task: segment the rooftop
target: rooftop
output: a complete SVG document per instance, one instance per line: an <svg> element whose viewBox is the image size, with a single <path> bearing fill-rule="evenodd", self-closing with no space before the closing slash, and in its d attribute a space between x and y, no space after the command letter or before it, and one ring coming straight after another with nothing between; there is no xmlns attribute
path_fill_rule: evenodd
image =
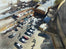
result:
<svg viewBox="0 0 66 49"><path fill-rule="evenodd" d="M47 2L38 7L38 9L40 9L46 12L47 12L48 8L49 7L54 6L54 4L55 0L48 0L50 1L45 1Z"/></svg>

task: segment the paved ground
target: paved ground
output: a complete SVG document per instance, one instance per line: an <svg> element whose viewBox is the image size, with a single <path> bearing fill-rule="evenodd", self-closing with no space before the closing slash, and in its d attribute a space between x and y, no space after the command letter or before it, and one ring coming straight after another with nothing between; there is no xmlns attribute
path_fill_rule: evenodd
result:
<svg viewBox="0 0 66 49"><path fill-rule="evenodd" d="M24 49L37 49L38 48L38 49L42 49L40 47L43 42L43 41L45 38L42 38L42 37L38 36L39 33L41 32L37 30L35 31L35 34L29 39L26 44L23 44L24 45ZM35 39L36 40L35 46L33 47L34 44L34 42L32 42ZM33 48L32 47L33 47Z"/></svg>
<svg viewBox="0 0 66 49"><path fill-rule="evenodd" d="M16 49L16 48L13 44L15 43L13 42L18 42L22 44L24 48L25 49L32 49L32 48L31 45L32 47L34 43L32 42L34 38L35 39L36 39L35 47L33 49L38 49L36 48L41 49L40 46L42 43L44 39L45 38L43 38L37 35L41 32L37 30L36 30L34 35L33 33L33 35L28 41L27 39L27 43L24 44L22 43L18 40L20 38L17 38L19 34L20 31L21 32L21 36L25 34L24 33L26 29L25 25L23 30L21 29L20 29L19 33L18 31L16 37L12 38L14 39L9 39L8 36L9 34L2 36L4 35L0 35L0 49L5 49L3 48L8 49ZM10 33L11 35L11 32ZM39 44L39 42L40 42L40 43Z"/></svg>
<svg viewBox="0 0 66 49"><path fill-rule="evenodd" d="M28 42L24 44L20 42L18 37L20 33L22 37L24 34L25 31L26 33L27 24L29 23L26 23L23 27L22 25L23 29L19 28L18 27L19 31L15 32L17 31L12 31L6 34L7 35L1 35L0 33L0 49L18 49L14 46L14 42L18 42L18 43L22 44L24 49L38 49L36 48L41 49L40 47L42 43L45 38L43 38L37 35L41 32L40 31L36 29L35 33L31 36L33 37L30 37L30 39L26 41ZM7 37L13 33L17 33L15 37L11 39ZM33 40L34 38L36 41L36 43L32 42ZM35 45L35 46L34 47L34 45Z"/></svg>
<svg viewBox="0 0 66 49"><path fill-rule="evenodd" d="M4 49L11 49L9 48L13 49L13 46L15 45L13 45L16 40L18 42L19 41L17 37L19 36L19 33L21 33L21 37L23 35L26 29L26 26L22 26L25 28L23 29L19 28L19 31L16 32L15 30L13 33L17 33L17 35L13 38L11 39L7 37L12 34L12 31L6 34L7 35L1 35L0 33L0 49L6 48Z"/></svg>

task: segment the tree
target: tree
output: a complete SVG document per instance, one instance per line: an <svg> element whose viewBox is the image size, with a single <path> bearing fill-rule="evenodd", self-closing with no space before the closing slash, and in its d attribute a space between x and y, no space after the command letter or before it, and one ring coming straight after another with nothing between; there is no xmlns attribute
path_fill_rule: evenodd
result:
<svg viewBox="0 0 66 49"><path fill-rule="evenodd" d="M56 0L55 3L55 5L59 5L63 0Z"/></svg>
<svg viewBox="0 0 66 49"><path fill-rule="evenodd" d="M39 2L39 0L38 0L34 0L32 1Z"/></svg>

